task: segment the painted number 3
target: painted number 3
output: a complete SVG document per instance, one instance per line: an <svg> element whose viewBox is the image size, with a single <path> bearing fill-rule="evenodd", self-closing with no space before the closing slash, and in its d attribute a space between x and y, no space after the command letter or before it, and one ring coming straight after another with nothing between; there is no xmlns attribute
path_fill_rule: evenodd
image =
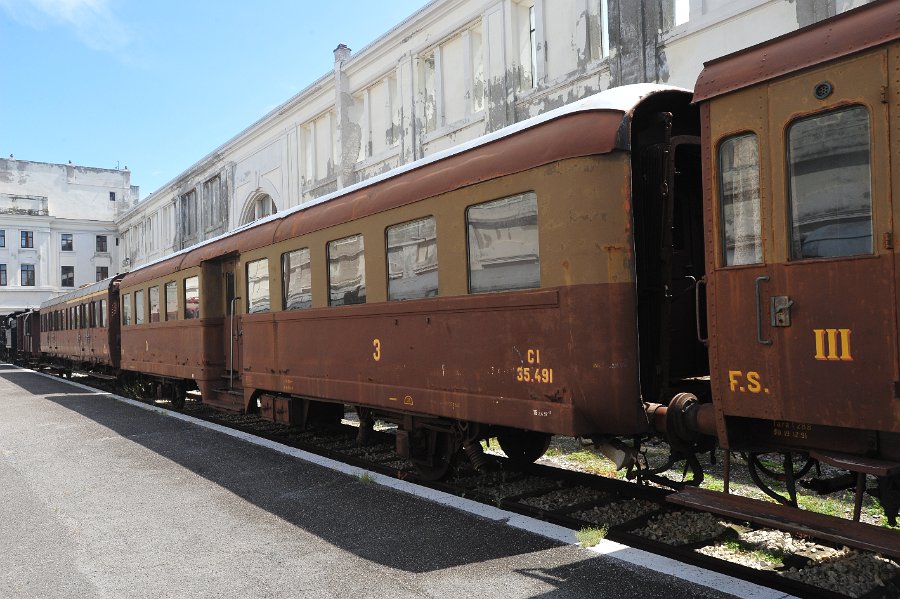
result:
<svg viewBox="0 0 900 599"><path fill-rule="evenodd" d="M381 343L379 339L373 339L373 359L376 361L380 361L381 355Z"/></svg>

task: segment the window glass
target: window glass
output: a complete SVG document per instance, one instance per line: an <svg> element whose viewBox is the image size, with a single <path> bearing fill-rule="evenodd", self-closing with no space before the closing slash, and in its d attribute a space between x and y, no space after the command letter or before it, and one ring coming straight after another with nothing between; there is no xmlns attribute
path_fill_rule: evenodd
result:
<svg viewBox="0 0 900 599"><path fill-rule="evenodd" d="M327 247L329 268L329 305L336 306L366 303L364 240L362 235L354 235L345 238L329 242Z"/></svg>
<svg viewBox="0 0 900 599"><path fill-rule="evenodd" d="M166 315L166 320L177 320L177 287L176 282L172 281L165 284Z"/></svg>
<svg viewBox="0 0 900 599"><path fill-rule="evenodd" d="M160 318L159 291L159 286L155 286L150 288L148 294L149 306L149 322L159 322Z"/></svg>
<svg viewBox="0 0 900 599"><path fill-rule="evenodd" d="M196 276L184 279L184 303L185 319L196 319L200 317L199 282L199 278Z"/></svg>
<svg viewBox="0 0 900 599"><path fill-rule="evenodd" d="M67 233L61 233L61 251L73 251L73 234Z"/></svg>
<svg viewBox="0 0 900 599"><path fill-rule="evenodd" d="M20 266L21 284L23 286L35 286L35 266L32 264L24 264Z"/></svg>
<svg viewBox="0 0 900 599"><path fill-rule="evenodd" d="M761 236L759 158L757 134L750 133L730 138L722 142L719 147L719 189L722 229L722 249L724 265L729 266L761 263L763 259Z"/></svg>
<svg viewBox="0 0 900 599"><path fill-rule="evenodd" d="M522 194L469 207L467 213L469 280L470 291L476 293L540 287L540 267L537 216L537 199L533 191Z"/></svg>
<svg viewBox="0 0 900 599"><path fill-rule="evenodd" d="M791 260L814 258L873 254L873 240L869 118L866 108L857 106L799 120L788 128L788 159L790 202Z"/></svg>
<svg viewBox="0 0 900 599"><path fill-rule="evenodd" d="M61 266L61 287L74 287L74 266Z"/></svg>
<svg viewBox="0 0 900 599"><path fill-rule="evenodd" d="M108 306L106 300L100 300L100 326L104 328L108 326Z"/></svg>
<svg viewBox="0 0 900 599"><path fill-rule="evenodd" d="M438 295L438 270L436 237L434 216L390 227L386 230L387 259L388 263L388 300L399 300L432 297Z"/></svg>
<svg viewBox="0 0 900 599"><path fill-rule="evenodd" d="M107 236L101 235L96 235L96 252L101 253L106 253L108 245L107 242Z"/></svg>
<svg viewBox="0 0 900 599"><path fill-rule="evenodd" d="M134 320L135 324L143 324L145 321L145 315L144 290L139 290L134 292L135 304Z"/></svg>
<svg viewBox="0 0 900 599"><path fill-rule="evenodd" d="M270 311L268 259L265 258L247 263L247 310L249 314Z"/></svg>
<svg viewBox="0 0 900 599"><path fill-rule="evenodd" d="M122 313L122 325L130 325L132 321L131 315L132 313L131 296L130 292L122 295L121 301Z"/></svg>
<svg viewBox="0 0 900 599"><path fill-rule="evenodd" d="M283 305L285 310L304 309L311 307L311 272L310 255L308 247L282 254Z"/></svg>

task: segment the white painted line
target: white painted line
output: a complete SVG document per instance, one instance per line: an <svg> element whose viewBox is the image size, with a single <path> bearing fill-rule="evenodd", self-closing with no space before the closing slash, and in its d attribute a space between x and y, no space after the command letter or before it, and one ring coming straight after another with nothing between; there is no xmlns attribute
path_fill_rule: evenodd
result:
<svg viewBox="0 0 900 599"><path fill-rule="evenodd" d="M402 492L494 521L505 522L508 526L570 545L578 545L574 531L560 526L429 488L354 466L209 422L178 412L133 400L112 393L100 392L85 385L43 373L30 371L50 379L66 383L89 392L91 396L107 397L148 411L152 411L239 439L243 441L356 477L363 475L376 483ZM605 539L588 550L593 552L746 599L795 599L792 595L657 555Z"/></svg>

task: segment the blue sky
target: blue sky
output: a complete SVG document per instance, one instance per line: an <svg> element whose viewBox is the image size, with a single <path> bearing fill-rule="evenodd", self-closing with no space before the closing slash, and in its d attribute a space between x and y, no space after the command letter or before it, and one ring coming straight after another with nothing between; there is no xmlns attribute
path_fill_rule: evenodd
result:
<svg viewBox="0 0 900 599"><path fill-rule="evenodd" d="M341 42L358 51L426 4L427 0L313 2L306 0L257 0L253 2L219 2L191 0L0 0L0 156L26 160L111 168L127 166L132 172L132 185L140 185L143 199L252 123L333 68L333 49Z"/></svg>

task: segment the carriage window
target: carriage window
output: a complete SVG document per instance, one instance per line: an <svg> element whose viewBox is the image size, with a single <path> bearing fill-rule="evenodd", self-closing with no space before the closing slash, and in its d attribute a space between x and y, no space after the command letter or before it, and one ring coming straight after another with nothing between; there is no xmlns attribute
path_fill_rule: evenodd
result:
<svg viewBox="0 0 900 599"><path fill-rule="evenodd" d="M95 328L97 326L96 311L96 303L92 301L88 304L86 306L88 322L88 326L91 328Z"/></svg>
<svg viewBox="0 0 900 599"><path fill-rule="evenodd" d="M101 300L100 303L100 315L99 313L100 318L99 323L100 321L100 326L104 328L108 326L108 308L106 300Z"/></svg>
<svg viewBox="0 0 900 599"><path fill-rule="evenodd" d="M329 242L327 246L329 270L329 305L336 306L366 303L364 240L362 235L354 235L345 238Z"/></svg>
<svg viewBox="0 0 900 599"><path fill-rule="evenodd" d="M176 282L173 281L166 283L165 288L166 314L166 320L177 320L177 287Z"/></svg>
<svg viewBox="0 0 900 599"><path fill-rule="evenodd" d="M247 263L247 310L249 314L270 311L268 259L262 259Z"/></svg>
<svg viewBox="0 0 900 599"><path fill-rule="evenodd" d="M159 322L160 318L159 293L159 286L155 286L150 288L149 289L149 322Z"/></svg>
<svg viewBox="0 0 900 599"><path fill-rule="evenodd" d="M469 286L471 292L475 293L534 288L540 286L540 269L536 195L532 192L518 195L469 207L467 211Z"/></svg>
<svg viewBox="0 0 900 599"><path fill-rule="evenodd" d="M145 321L145 315L144 290L139 290L135 292L135 312L134 314L135 318L134 320L135 324L143 324Z"/></svg>
<svg viewBox="0 0 900 599"><path fill-rule="evenodd" d="M122 295L121 303L122 311L122 325L130 325L132 320L131 316L132 312L131 297L131 293Z"/></svg>
<svg viewBox="0 0 900 599"><path fill-rule="evenodd" d="M723 256L725 266L732 266L761 263L763 259L761 233L760 202L759 152L757 136L751 133L731 138L722 142L719 147L719 190L721 211Z"/></svg>
<svg viewBox="0 0 900 599"><path fill-rule="evenodd" d="M199 286L199 278L196 276L184 279L184 315L185 319L197 319L200 317Z"/></svg>
<svg viewBox="0 0 900 599"><path fill-rule="evenodd" d="M386 231L388 271L388 300L400 300L431 297L438 295L438 272L436 234L434 216L390 227Z"/></svg>
<svg viewBox="0 0 900 599"><path fill-rule="evenodd" d="M283 305L285 310L304 309L311 307L311 270L309 248L303 248L298 250L284 253L282 258Z"/></svg>
<svg viewBox="0 0 900 599"><path fill-rule="evenodd" d="M873 238L870 151L869 116L866 108L857 106L795 121L788 130L788 158L790 201L791 260L801 259L873 254Z"/></svg>

